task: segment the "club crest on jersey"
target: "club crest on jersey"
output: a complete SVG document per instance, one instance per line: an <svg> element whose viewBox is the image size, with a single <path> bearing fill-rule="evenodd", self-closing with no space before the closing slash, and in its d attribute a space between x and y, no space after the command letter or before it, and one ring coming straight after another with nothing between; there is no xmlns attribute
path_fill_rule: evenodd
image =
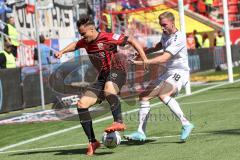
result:
<svg viewBox="0 0 240 160"><path fill-rule="evenodd" d="M100 50L104 49L103 48L103 43L98 43L97 45Z"/></svg>
<svg viewBox="0 0 240 160"><path fill-rule="evenodd" d="M118 40L120 37L120 35L118 34L114 34L112 38L115 40Z"/></svg>

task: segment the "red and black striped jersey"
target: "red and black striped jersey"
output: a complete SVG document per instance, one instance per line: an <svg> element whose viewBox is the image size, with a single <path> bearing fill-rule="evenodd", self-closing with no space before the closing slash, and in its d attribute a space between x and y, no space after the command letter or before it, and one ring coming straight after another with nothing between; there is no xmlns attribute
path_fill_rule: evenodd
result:
<svg viewBox="0 0 240 160"><path fill-rule="evenodd" d="M83 39L79 40L77 43L77 47L80 48L85 48L87 52L89 55L90 60L97 70L101 72L107 72L111 69L125 70L124 64L121 61L118 55L117 54L117 45L123 46L126 44L128 37L122 34L107 33L103 32L99 32L98 36L97 37L94 41L90 43L85 43L87 42Z"/></svg>

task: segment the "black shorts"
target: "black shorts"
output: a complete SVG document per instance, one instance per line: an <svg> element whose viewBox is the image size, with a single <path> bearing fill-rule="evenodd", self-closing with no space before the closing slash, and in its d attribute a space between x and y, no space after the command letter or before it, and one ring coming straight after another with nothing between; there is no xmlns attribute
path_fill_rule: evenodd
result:
<svg viewBox="0 0 240 160"><path fill-rule="evenodd" d="M124 84L125 84L126 80L126 72L121 70L112 70L108 72L102 72L99 74L97 82L87 88L87 90L91 91L97 95L99 99L99 100L103 100L105 98L104 93L105 82L110 81L114 83L118 86L119 90L119 92Z"/></svg>

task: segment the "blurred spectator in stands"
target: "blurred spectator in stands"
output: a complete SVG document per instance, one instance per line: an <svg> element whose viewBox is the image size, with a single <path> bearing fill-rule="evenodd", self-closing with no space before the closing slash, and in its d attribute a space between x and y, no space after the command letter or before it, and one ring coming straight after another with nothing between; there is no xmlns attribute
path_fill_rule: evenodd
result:
<svg viewBox="0 0 240 160"><path fill-rule="evenodd" d="M198 0L187 0L185 6L186 8L194 12L199 10L198 9L197 7L199 6L197 6L198 2Z"/></svg>
<svg viewBox="0 0 240 160"><path fill-rule="evenodd" d="M140 5L143 7L148 7L149 6L148 1L143 0L139 0Z"/></svg>
<svg viewBox="0 0 240 160"><path fill-rule="evenodd" d="M101 30L106 32L110 32L108 33L112 32L112 18L111 14L107 13L108 12L103 12L102 17L102 26Z"/></svg>
<svg viewBox="0 0 240 160"><path fill-rule="evenodd" d="M194 36L191 32L190 34L187 34L187 49L195 49L196 48L196 44Z"/></svg>
<svg viewBox="0 0 240 160"><path fill-rule="evenodd" d="M219 30L216 35L214 41L214 46L217 46L214 49L214 58L215 68L216 66L215 71L221 71L223 68L223 66L220 66L225 63L226 63L225 56L225 52L223 48L224 45L225 47L225 39L223 35L223 32L220 30Z"/></svg>
<svg viewBox="0 0 240 160"><path fill-rule="evenodd" d="M6 13L11 13L12 11L12 9L7 6L4 0L0 0L0 20L4 22L6 22ZM0 27L1 32L4 28L4 24L1 23L0 26Z"/></svg>
<svg viewBox="0 0 240 160"><path fill-rule="evenodd" d="M221 46L225 46L225 39L223 35L223 32L219 30L217 33L217 34L214 40L214 46L221 47Z"/></svg>
<svg viewBox="0 0 240 160"><path fill-rule="evenodd" d="M100 17L99 28L101 32L112 32L112 17L110 13L109 15L109 11L113 10L114 7L112 5L108 4L106 0L104 0L102 1L100 6L101 10L102 13Z"/></svg>
<svg viewBox="0 0 240 160"><path fill-rule="evenodd" d="M205 0L206 7L206 11L208 15L209 15L212 10L213 0Z"/></svg>
<svg viewBox="0 0 240 160"><path fill-rule="evenodd" d="M90 3L86 2L87 4L86 3L87 7L87 14L93 17L95 16L95 14L93 8L88 4Z"/></svg>
<svg viewBox="0 0 240 160"><path fill-rule="evenodd" d="M16 60L13 54L12 53L12 45L10 43L6 42L4 44L4 50L2 51L0 51L0 69L9 68L16 68Z"/></svg>
<svg viewBox="0 0 240 160"><path fill-rule="evenodd" d="M131 0L127 1L129 2L131 8L134 9L141 8L141 4L140 4L139 0Z"/></svg>
<svg viewBox="0 0 240 160"><path fill-rule="evenodd" d="M198 30L194 30L193 33L195 41L195 48L201 48L202 46L202 36L196 31Z"/></svg>
<svg viewBox="0 0 240 160"><path fill-rule="evenodd" d="M127 18L126 20L127 16L125 13L121 13L117 15L118 24L117 22L118 26L116 27L118 27L120 32L117 33L124 32L125 28L127 24L125 24L125 21L127 23ZM127 8L123 8L122 7L121 12L123 12L127 11Z"/></svg>
<svg viewBox="0 0 240 160"><path fill-rule="evenodd" d="M210 48L210 41L207 33L204 33L203 36L203 40L202 45L203 43L202 48Z"/></svg>
<svg viewBox="0 0 240 160"><path fill-rule="evenodd" d="M15 57L17 57L17 49L20 44L18 39L19 35L19 34L15 26L15 22L13 17L9 17L8 20L7 24L4 29L4 33L9 36L5 38L8 43L12 45L12 52Z"/></svg>
<svg viewBox="0 0 240 160"><path fill-rule="evenodd" d="M196 11L198 10L197 6L198 8L197 3L198 5L198 0L191 0L190 4L193 6L195 12Z"/></svg>
<svg viewBox="0 0 240 160"><path fill-rule="evenodd" d="M125 8L130 9L131 8L129 3L128 0L122 0L121 2L122 8Z"/></svg>
<svg viewBox="0 0 240 160"><path fill-rule="evenodd" d="M204 0L198 0L197 6L198 10L199 13L205 16L207 16L206 13L206 6L204 2L202 1Z"/></svg>
<svg viewBox="0 0 240 160"><path fill-rule="evenodd" d="M40 35L39 38L40 43L38 47L39 47L40 50L41 60L42 65L46 65L56 63L58 62L58 58L57 60L52 53L52 52L49 47L45 44L44 45L45 41L45 37L42 35ZM34 50L34 60L37 60L38 62L38 50L36 47Z"/></svg>

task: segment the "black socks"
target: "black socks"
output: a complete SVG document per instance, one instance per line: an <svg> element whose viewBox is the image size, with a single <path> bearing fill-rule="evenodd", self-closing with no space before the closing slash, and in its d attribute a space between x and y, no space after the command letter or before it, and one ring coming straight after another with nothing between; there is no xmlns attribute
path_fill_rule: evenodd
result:
<svg viewBox="0 0 240 160"><path fill-rule="evenodd" d="M119 99L117 95L111 94L107 96L106 95L106 99L110 105L110 106L114 120L114 122L117 122L122 123L121 107L121 104Z"/></svg>
<svg viewBox="0 0 240 160"><path fill-rule="evenodd" d="M88 108L82 108L84 109L78 108L77 111L78 109L78 113L81 125L82 125L84 131L88 138L89 142L96 142L95 135L93 129L91 116L89 110L88 112Z"/></svg>

